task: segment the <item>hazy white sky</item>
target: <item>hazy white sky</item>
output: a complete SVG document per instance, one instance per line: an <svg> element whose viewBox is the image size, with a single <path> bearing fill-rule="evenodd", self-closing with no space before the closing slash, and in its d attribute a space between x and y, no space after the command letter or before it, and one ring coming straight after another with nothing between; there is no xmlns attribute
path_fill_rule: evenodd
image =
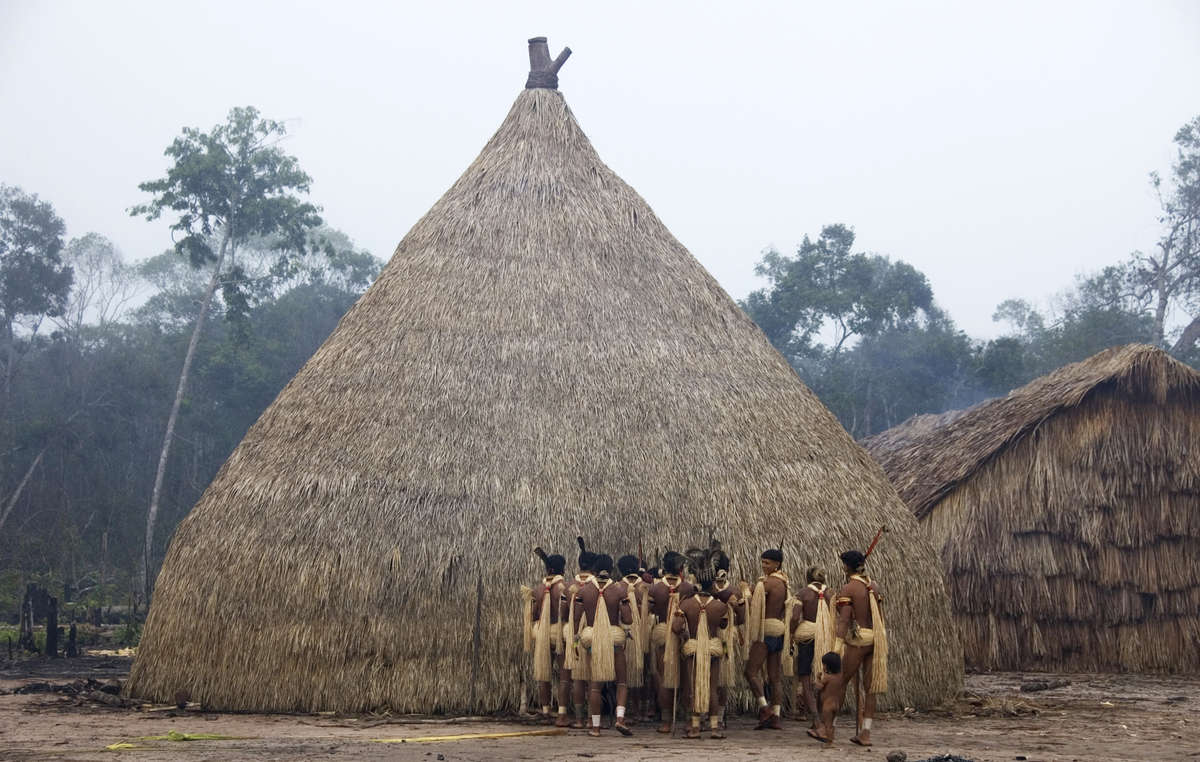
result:
<svg viewBox="0 0 1200 762"><path fill-rule="evenodd" d="M862 248L908 261L930 276L938 302L974 337L995 335L991 314L997 302L1016 295L1040 301L1071 284L1074 273L1111 263L1154 242L1156 207L1146 173L1169 166L1175 129L1200 112L1200 2L779 2L435 3L297 2L71 2L0 0L0 182L18 185L53 203L74 237L93 230L112 238L130 259L156 254L170 244L165 225L128 217L125 209L144 200L136 185L165 171L163 150L185 125L208 129L236 105L255 105L268 117L288 120L288 146L314 179L312 196L330 223L385 260L403 235L477 155L525 83L528 36L548 35L553 55L566 44L576 52L560 74L560 88L605 161L644 196L673 232L737 299L759 285L752 268L767 245L791 252L802 237L833 221L854 225Z"/></svg>

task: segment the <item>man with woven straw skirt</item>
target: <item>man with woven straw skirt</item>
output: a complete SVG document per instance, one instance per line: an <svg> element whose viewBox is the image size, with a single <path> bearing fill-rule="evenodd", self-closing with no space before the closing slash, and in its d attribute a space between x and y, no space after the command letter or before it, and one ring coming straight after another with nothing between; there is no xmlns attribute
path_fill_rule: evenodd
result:
<svg viewBox="0 0 1200 762"><path fill-rule="evenodd" d="M813 729L819 728L819 710L812 680L821 678L823 669L821 657L834 646L834 623L827 600L826 571L818 566L810 566L805 572L806 584L798 593L792 619L795 673L799 680L796 706L804 706Z"/></svg>
<svg viewBox="0 0 1200 762"><path fill-rule="evenodd" d="M576 618L583 626L579 633L578 641L582 649L580 656L589 660L589 690L588 701L591 718L590 735L599 737L603 700L602 695L605 683L616 681L616 714L614 726L623 736L633 735L625 720L627 693L627 666L624 651L626 643L626 631L622 625L632 625L633 619L626 584L612 580L613 559L605 554L599 554L593 563L594 576L580 586L574 602Z"/></svg>
<svg viewBox="0 0 1200 762"><path fill-rule="evenodd" d="M675 692L679 689L679 640L671 634L670 627L680 601L689 597L694 593L695 587L682 576L686 560L683 555L669 551L663 558L663 576L650 587L650 608L656 619L656 623L651 631L652 663L654 671L661 717L660 733L672 733Z"/></svg>
<svg viewBox="0 0 1200 762"><path fill-rule="evenodd" d="M718 713L721 719L721 729L725 729L725 712L727 705L729 691L736 687L736 659L742 644L740 639L742 635L741 628L745 621L746 607L730 577L730 558L714 541L713 546L713 563L716 569L716 575L713 587L714 596L729 607L727 618L732 619L722 631L722 638L724 645L724 656L720 665L720 674L716 683L717 687Z"/></svg>
<svg viewBox="0 0 1200 762"><path fill-rule="evenodd" d="M533 589L521 587L526 600L525 635L525 652L532 652L534 679L537 685L542 719L550 722L553 674L555 666L561 672L563 668L563 634L559 616L559 605L565 586L563 575L565 568L565 558L559 554L548 555L539 546L533 551L544 563L545 575L540 583ZM562 724L566 724L568 695L563 695L560 684L559 706L558 713Z"/></svg>
<svg viewBox="0 0 1200 762"><path fill-rule="evenodd" d="M841 675L833 676L822 695L821 728L807 731L811 737L827 743L833 741L833 716L843 703L847 685L857 676L862 689L858 694L860 725L850 742L864 746L871 746L870 734L876 705L876 694L887 691L887 637L881 607L881 599L877 584L868 577L865 570L866 555L856 550L849 550L840 555L848 579L835 598L837 614L834 650L842 655Z"/></svg>
<svg viewBox="0 0 1200 762"><path fill-rule="evenodd" d="M578 634L581 626L573 604L581 587L592 578L596 554L587 551L582 537L576 537L581 551L577 561L579 570L571 584L563 589L559 605L559 621L563 623L564 657L560 677L560 712L555 725L562 727L570 726L581 729L586 727L586 696L590 663L581 657L581 649L578 643ZM561 708L573 703L575 718L574 722L569 722Z"/></svg>
<svg viewBox="0 0 1200 762"><path fill-rule="evenodd" d="M641 706L646 673L645 665L649 634L648 620L650 616L649 611L648 586L642 578L643 571L639 559L630 553L617 559L617 567L626 588L632 615L632 624L627 628L627 638L625 650L627 674L629 706L633 708L632 716L628 718L628 724L635 724Z"/></svg>
<svg viewBox="0 0 1200 762"><path fill-rule="evenodd" d="M768 729L781 730L780 703L783 693L782 658L788 649L790 638L787 603L789 596L787 576L782 570L783 555L781 549L768 549L761 554L762 573L749 597L748 629L749 651L746 661L745 676L759 703L759 720L756 730ZM772 705L768 707L763 677L764 667L771 689Z"/></svg>
<svg viewBox="0 0 1200 762"><path fill-rule="evenodd" d="M721 633L728 625L729 607L714 596L715 569L710 551L689 551L688 558L699 588L694 595L680 602L671 625L672 634L683 639L681 653L688 665L685 671L691 678L691 722L684 738L697 739L701 738L701 717L708 714L711 737L715 739L725 738L719 715L720 710L716 688L725 654Z"/></svg>

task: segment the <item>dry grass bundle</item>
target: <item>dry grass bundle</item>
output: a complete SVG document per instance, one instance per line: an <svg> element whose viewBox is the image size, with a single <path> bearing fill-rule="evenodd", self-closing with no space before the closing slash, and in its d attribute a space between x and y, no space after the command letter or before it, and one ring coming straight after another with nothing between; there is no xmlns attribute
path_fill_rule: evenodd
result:
<svg viewBox="0 0 1200 762"><path fill-rule="evenodd" d="M941 551L968 666L1004 669L1108 669L1194 671L1200 668L1200 444L1200 374L1153 347L1132 345L1111 349L1035 381L1005 397L975 406L941 426L866 442ZM893 451L883 446L902 441Z"/></svg>
<svg viewBox="0 0 1200 762"><path fill-rule="evenodd" d="M460 179L407 234L377 281L250 430L172 539L129 688L136 695L165 699L181 688L208 707L253 710L491 711L518 707L522 659L517 587L541 577L533 545L566 551L577 532L607 551L689 546L715 526L743 577L757 574L759 551L784 539L792 572L814 562L836 569L837 551L866 544L880 523L892 530L872 559L872 572L886 584L893 649L891 705L931 706L961 687L961 663L937 556L875 463L858 447L718 284L669 232L640 197L602 163L557 90L522 91L500 128Z"/></svg>

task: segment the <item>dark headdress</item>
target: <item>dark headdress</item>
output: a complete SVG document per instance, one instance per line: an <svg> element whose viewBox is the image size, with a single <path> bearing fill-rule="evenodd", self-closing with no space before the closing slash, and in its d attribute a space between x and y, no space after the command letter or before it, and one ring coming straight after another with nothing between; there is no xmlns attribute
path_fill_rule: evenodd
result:
<svg viewBox="0 0 1200 762"><path fill-rule="evenodd" d="M840 555L841 560L845 566L855 572L861 572L865 567L865 562L866 558L864 554L857 550L847 550Z"/></svg>
<svg viewBox="0 0 1200 762"><path fill-rule="evenodd" d="M663 564L662 566L664 573L675 574L681 574L686 564L687 560L685 555L672 551L667 551L663 557Z"/></svg>
<svg viewBox="0 0 1200 762"><path fill-rule="evenodd" d="M547 575L554 575L563 574L566 563L565 558L560 554L547 555L541 547L535 547L533 552L543 561Z"/></svg>
<svg viewBox="0 0 1200 762"><path fill-rule="evenodd" d="M577 536L577 540L580 550L578 558L578 567L580 571L594 571L596 555L586 549L585 541L581 536Z"/></svg>
<svg viewBox="0 0 1200 762"><path fill-rule="evenodd" d="M637 557L633 555L624 555L618 559L616 563L622 577L639 573L641 566Z"/></svg>
<svg viewBox="0 0 1200 762"><path fill-rule="evenodd" d="M711 547L707 549L694 548L687 550L686 557L689 565L695 575L698 586L703 590L710 591L717 576L716 558L720 552L719 547L715 548Z"/></svg>
<svg viewBox="0 0 1200 762"><path fill-rule="evenodd" d="M593 564L591 570L601 576L611 576L614 566L613 560L611 556L607 554L595 554Z"/></svg>

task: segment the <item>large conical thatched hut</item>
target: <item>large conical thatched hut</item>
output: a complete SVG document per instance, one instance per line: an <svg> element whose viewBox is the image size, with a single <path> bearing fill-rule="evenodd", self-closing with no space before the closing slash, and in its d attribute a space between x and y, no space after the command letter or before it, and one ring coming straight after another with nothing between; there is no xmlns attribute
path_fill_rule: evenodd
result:
<svg viewBox="0 0 1200 762"><path fill-rule="evenodd" d="M1200 411L1200 373L1150 346L1132 345L1110 349L1038 379L1008 395L938 419L926 415L865 441L940 551L968 666L987 669L1117 670L1196 671L1200 666Z"/></svg>
<svg viewBox="0 0 1200 762"><path fill-rule="evenodd" d="M758 552L784 539L791 570L818 560L833 569L839 549L865 545L881 523L891 530L871 561L887 592L892 659L890 703L924 707L951 696L961 684L961 662L937 557L879 468L839 425L717 283L668 231L641 198L600 160L547 73L535 73L494 136L458 181L406 235L379 278L250 430L172 538L129 686L133 695L168 701L178 689L208 706L230 709L456 711L518 706L522 655L516 590L540 575L533 544L568 552L577 532L601 549L617 552L704 543L713 527L746 577L757 569ZM531 57L551 67L544 40L531 40Z"/></svg>

